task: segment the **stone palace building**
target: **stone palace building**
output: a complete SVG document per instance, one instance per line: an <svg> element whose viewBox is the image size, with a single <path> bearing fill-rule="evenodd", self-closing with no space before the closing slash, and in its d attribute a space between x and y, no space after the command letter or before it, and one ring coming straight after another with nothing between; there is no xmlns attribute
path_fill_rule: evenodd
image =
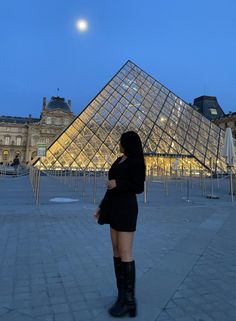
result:
<svg viewBox="0 0 236 321"><path fill-rule="evenodd" d="M48 145L62 132L64 128L68 126L75 117L71 111L71 100L65 101L65 99L58 96L52 98L47 104L46 97L43 98L43 104L40 118L32 118L30 114L29 117L0 116L0 164L10 164L16 155L19 155L20 161L22 163L29 163L36 155L36 148L38 143L43 143Z"/></svg>

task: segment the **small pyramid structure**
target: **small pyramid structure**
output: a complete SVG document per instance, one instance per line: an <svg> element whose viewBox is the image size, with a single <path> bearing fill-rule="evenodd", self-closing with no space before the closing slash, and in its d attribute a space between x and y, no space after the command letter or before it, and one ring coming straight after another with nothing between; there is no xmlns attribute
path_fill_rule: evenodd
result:
<svg viewBox="0 0 236 321"><path fill-rule="evenodd" d="M76 118L49 147L45 156L40 159L40 166L49 169L72 167L86 169L109 168L119 153L119 142L121 134L128 130L134 130L139 134L143 144L144 152L148 155L181 155L193 157L201 166L210 169L212 160L219 170L226 171L225 159L221 156L224 140L224 131L206 118L155 79L129 60L125 64ZM35 165L39 166L38 160Z"/></svg>

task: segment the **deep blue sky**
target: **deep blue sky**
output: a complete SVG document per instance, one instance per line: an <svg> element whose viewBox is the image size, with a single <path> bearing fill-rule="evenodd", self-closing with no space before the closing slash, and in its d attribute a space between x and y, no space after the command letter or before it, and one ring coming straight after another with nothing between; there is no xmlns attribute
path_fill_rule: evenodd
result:
<svg viewBox="0 0 236 321"><path fill-rule="evenodd" d="M120 0L116 1L108 0L8 0L0 2L0 38L1 42L0 59L0 115L11 115L40 117L43 96L50 97L57 94L57 88L60 87L60 95L71 100L73 113L78 114L125 62L130 59L186 101L191 103L194 98L204 94L216 96L224 111L236 111L236 0L230 0ZM75 23L78 18L86 18L89 23L89 30L82 34L76 30Z"/></svg>

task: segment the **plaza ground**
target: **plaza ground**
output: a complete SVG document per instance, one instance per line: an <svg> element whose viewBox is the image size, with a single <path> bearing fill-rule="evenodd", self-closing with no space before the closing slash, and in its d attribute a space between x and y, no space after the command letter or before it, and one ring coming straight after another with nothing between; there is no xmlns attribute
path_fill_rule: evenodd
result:
<svg viewBox="0 0 236 321"><path fill-rule="evenodd" d="M41 177L39 204L35 206L35 202L28 176L20 177L9 177L1 176L0 184L0 321L98 321L115 320L107 314L107 310L114 300L116 295L111 246L108 226L100 226L93 220L93 213L104 192L104 177L98 178L95 199L93 187L93 176L87 182L86 188L82 194L82 180L76 183L73 179L67 184L64 178ZM137 289L138 315L134 320L151 321L236 321L236 258L235 254L236 242L236 201L232 203L228 191L228 181L224 178L214 181L214 194L220 197L216 200L205 198L212 190L211 182L209 178L203 182L198 179L189 181L189 193L187 193L187 180L174 179L166 181L160 178L152 178L147 185L147 201L145 205L143 195L139 196L140 210L134 248L137 270ZM73 199L68 203L59 203L66 198Z"/></svg>

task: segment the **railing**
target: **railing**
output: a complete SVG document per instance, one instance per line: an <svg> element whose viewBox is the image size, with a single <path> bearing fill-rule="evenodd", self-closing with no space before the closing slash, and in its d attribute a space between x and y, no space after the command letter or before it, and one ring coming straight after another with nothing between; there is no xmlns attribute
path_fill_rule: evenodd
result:
<svg viewBox="0 0 236 321"><path fill-rule="evenodd" d="M177 195L187 202L192 202L195 195L206 198L213 198L219 194L221 187L225 189L227 185L225 182L228 176L221 174L212 175L212 173L205 171L191 171L189 176L189 171L177 170L171 172L171 174L163 172L159 176L154 174L152 170L148 170L147 172L143 195L138 197L143 199L144 204L149 203L149 198L153 199L150 195L157 192L157 197L162 192L166 197ZM84 201L88 201L96 204L101 198L106 189L105 184L107 177L108 171L103 168L95 170L93 169L88 169L84 170L76 168L59 168L57 169L49 169L42 171L45 177L49 177L56 180L60 183L66 186L74 192ZM30 179L36 203L38 206L40 198L40 187L42 178L40 178L40 169L32 167L30 169ZM43 194L46 189L42 188Z"/></svg>
<svg viewBox="0 0 236 321"><path fill-rule="evenodd" d="M25 166L20 165L16 166L0 165L0 176L9 177L18 177L25 176L29 174L29 171L27 167Z"/></svg>
<svg viewBox="0 0 236 321"><path fill-rule="evenodd" d="M107 174L108 174L107 170L103 169L99 169L95 170L89 169L84 170L75 168L69 168L63 169L49 169L44 171L45 174L56 179L61 183L71 188L74 192L78 192L80 190L81 194L81 198L84 199L87 192L87 187L92 185L92 191L91 195L92 201L95 204L97 200L97 178L101 176L104 183L104 186L107 179Z"/></svg>

